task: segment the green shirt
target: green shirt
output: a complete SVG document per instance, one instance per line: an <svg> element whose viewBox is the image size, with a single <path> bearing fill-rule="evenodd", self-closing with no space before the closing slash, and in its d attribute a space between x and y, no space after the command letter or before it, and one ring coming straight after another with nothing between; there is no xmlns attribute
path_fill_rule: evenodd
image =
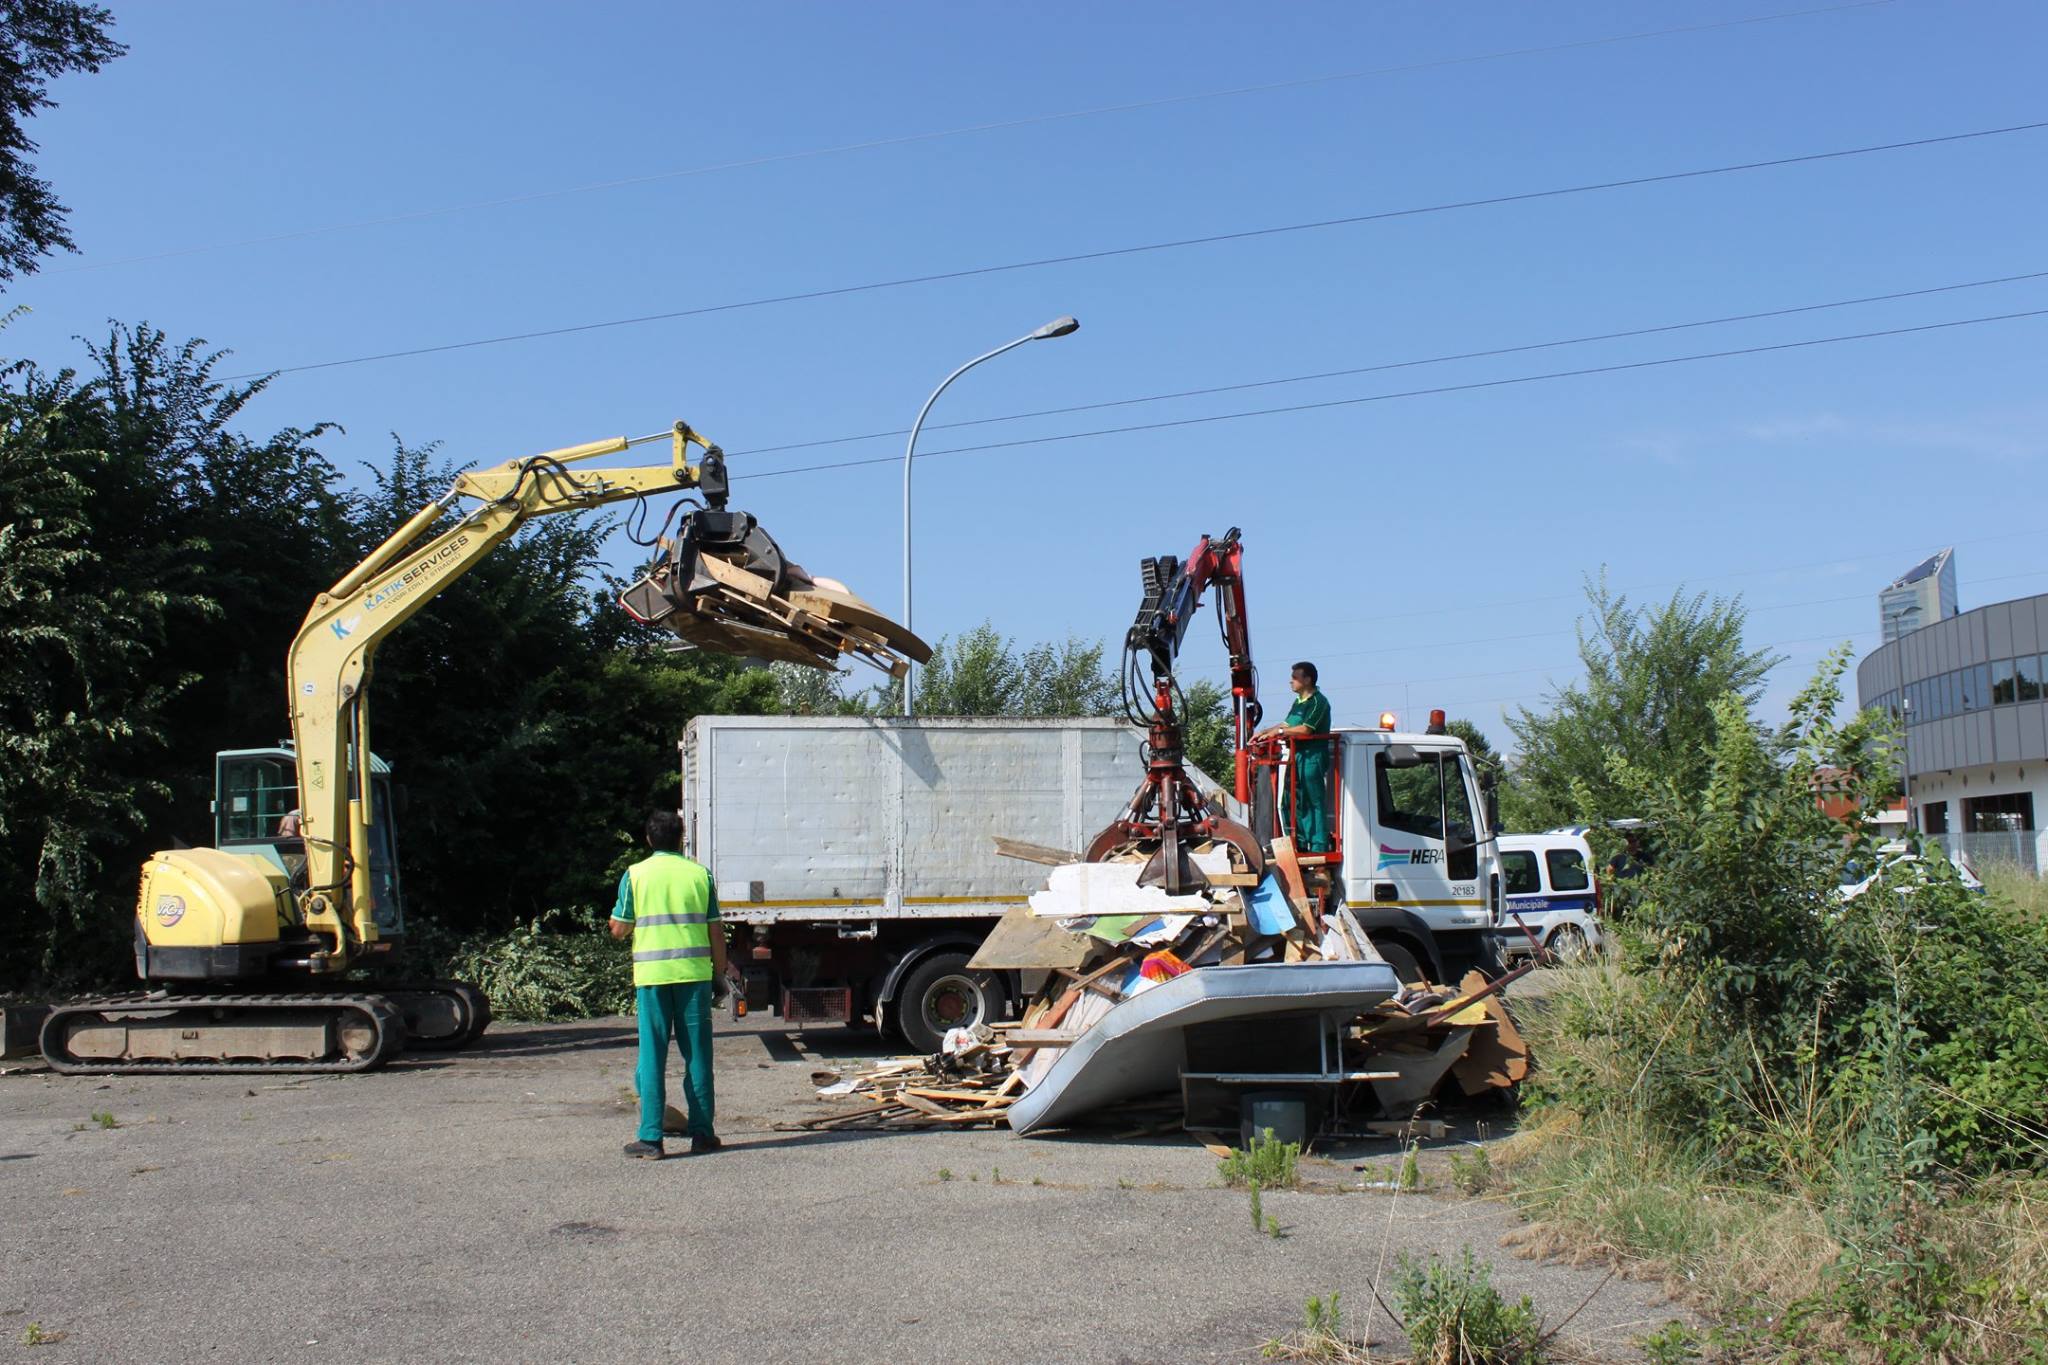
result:
<svg viewBox="0 0 2048 1365"><path fill-rule="evenodd" d="M612 919L634 924L632 940L635 987L711 980L713 973L709 935L722 932L713 878L705 867L679 853L663 851L631 866L622 877Z"/></svg>
<svg viewBox="0 0 2048 1365"><path fill-rule="evenodd" d="M1296 698L1284 722L1289 726L1305 726L1311 734L1326 734L1331 730L1332 714L1328 700L1317 688ZM1300 767L1320 770L1328 765L1330 745L1327 741L1306 743L1296 739L1294 750Z"/></svg>

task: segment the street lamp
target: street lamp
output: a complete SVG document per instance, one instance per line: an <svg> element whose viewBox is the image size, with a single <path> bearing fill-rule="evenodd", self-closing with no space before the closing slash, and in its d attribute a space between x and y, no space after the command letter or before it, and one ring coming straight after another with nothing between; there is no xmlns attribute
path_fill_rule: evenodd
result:
<svg viewBox="0 0 2048 1365"><path fill-rule="evenodd" d="M903 465L903 624L906 630L913 629L912 598L912 554L911 521L912 465L918 435L926 416L938 398L954 381L971 368L1028 342L1066 336L1078 330L1079 322L1073 316L1062 316L1027 334L972 359L951 372L937 387L923 405L910 431ZM913 664L904 675L903 716L907 719L914 715L914 668Z"/></svg>

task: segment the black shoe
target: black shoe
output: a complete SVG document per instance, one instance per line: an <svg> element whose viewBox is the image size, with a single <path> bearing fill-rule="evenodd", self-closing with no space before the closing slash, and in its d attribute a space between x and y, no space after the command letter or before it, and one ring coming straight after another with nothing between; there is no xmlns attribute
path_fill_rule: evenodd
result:
<svg viewBox="0 0 2048 1365"><path fill-rule="evenodd" d="M692 1136L690 1150L690 1155L694 1156L712 1153L721 1149L723 1145L721 1139L714 1135Z"/></svg>
<svg viewBox="0 0 2048 1365"><path fill-rule="evenodd" d="M663 1159L666 1154L663 1146L659 1141L651 1143L637 1140L624 1146L623 1151L625 1156L636 1159L657 1160Z"/></svg>

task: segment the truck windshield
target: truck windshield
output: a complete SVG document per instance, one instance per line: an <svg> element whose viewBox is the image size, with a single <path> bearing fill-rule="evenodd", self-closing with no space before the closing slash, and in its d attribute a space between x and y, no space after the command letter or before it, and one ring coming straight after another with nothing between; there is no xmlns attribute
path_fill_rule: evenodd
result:
<svg viewBox="0 0 2048 1365"><path fill-rule="evenodd" d="M1397 753L1382 751L1375 755L1375 772L1380 825L1388 829L1443 842L1445 874L1456 881L1477 877L1476 823L1459 756L1453 752L1405 750Z"/></svg>

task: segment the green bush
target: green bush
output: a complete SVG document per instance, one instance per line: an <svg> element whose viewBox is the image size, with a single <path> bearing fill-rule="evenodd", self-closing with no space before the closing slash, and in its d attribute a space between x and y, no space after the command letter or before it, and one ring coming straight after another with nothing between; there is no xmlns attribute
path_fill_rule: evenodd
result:
<svg viewBox="0 0 2048 1365"><path fill-rule="evenodd" d="M612 939L603 927L569 914L542 916L503 935L454 938L416 934L413 949L434 976L470 981L486 993L496 1017L512 1020L557 1020L631 1014L634 999L631 956L625 945Z"/></svg>
<svg viewBox="0 0 2048 1365"><path fill-rule="evenodd" d="M1432 1254L1425 1264L1404 1253L1399 1258L1393 1287L1399 1312L1416 1365L1538 1365L1545 1357L1540 1319L1527 1296L1510 1305L1492 1284L1489 1266L1475 1260L1468 1246L1455 1263Z"/></svg>

